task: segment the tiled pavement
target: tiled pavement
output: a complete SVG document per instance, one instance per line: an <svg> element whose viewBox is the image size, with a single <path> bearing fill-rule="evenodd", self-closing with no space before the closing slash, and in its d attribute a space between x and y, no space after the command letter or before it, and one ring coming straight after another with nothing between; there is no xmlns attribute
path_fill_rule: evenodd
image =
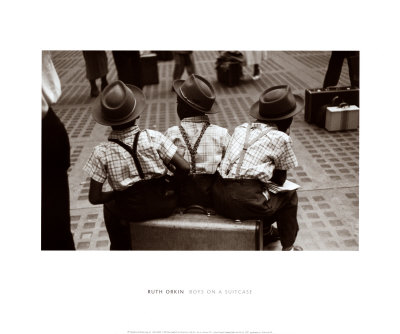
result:
<svg viewBox="0 0 400 334"><path fill-rule="evenodd" d="M295 151L299 161L299 167L288 173L288 178L301 185L298 192L299 200L299 209L298 216L300 227L298 242L306 250L358 250L359 130L331 133L312 125L305 123L303 111L295 117L291 132ZM69 135L71 144L71 166L69 174L71 205L71 227L74 234L75 245L78 250L107 250L110 246L103 220L101 206L92 206L87 200L89 181L82 168L92 149L99 142L106 139L109 129L96 123L92 118L90 111L93 100L89 96L89 85L85 77L85 67L81 51L52 51L53 59L62 83L63 95L54 108L65 125ZM198 51L194 53L198 72L210 80L215 85L218 101L223 111L210 117L212 122L228 128L231 133L235 126L251 119L246 112L264 89L272 85L290 84L295 93L304 96L304 89L320 87L324 76L330 53L317 51L269 52L268 59L261 64L263 75L259 81L251 81L249 68L244 69L245 76L240 85L232 88L221 86L217 81L214 66L217 55L216 51ZM171 91L171 80L174 61L159 61L158 66L160 84L145 86L144 91L147 98L147 109L140 118L139 126L164 131L171 125L178 123L175 95ZM108 52L109 66L109 82L117 78L116 72L111 52ZM349 85L349 80L346 62L343 67L340 85ZM279 249L278 245L274 244L267 249Z"/></svg>

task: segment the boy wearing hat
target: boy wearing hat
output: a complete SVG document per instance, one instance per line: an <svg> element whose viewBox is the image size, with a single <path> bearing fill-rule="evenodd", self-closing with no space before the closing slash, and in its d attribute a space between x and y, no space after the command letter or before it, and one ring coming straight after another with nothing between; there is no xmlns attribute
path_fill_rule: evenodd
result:
<svg viewBox="0 0 400 334"><path fill-rule="evenodd" d="M250 115L256 118L256 122L243 124L235 128L226 153L218 170L220 175L215 182L213 189L213 198L216 210L220 213L233 219L262 219L265 227L264 244L281 238L282 250L302 250L302 248L294 245L298 231L297 212L297 196L296 191L283 192L276 194L265 192L268 180L281 185L285 182L287 169L296 167L298 163L292 148L292 141L288 134L290 125L294 116L302 109L303 101L301 97L293 95L289 86L282 85L272 87L263 92L259 100L251 108ZM278 231L271 227L273 221L277 221Z"/></svg>
<svg viewBox="0 0 400 334"><path fill-rule="evenodd" d="M215 177L215 172L225 153L230 137L227 129L211 124L208 115L218 112L215 102L216 97L213 86L203 76L192 74L185 80L175 80L172 87L177 95L177 112L181 121L179 126L174 126L168 129L165 134L178 148L178 152L190 163L190 175L178 181L178 191L181 205L185 207L192 205L200 205L204 207L208 207L212 206L211 195L211 190Z"/></svg>
<svg viewBox="0 0 400 334"><path fill-rule="evenodd" d="M115 81L105 88L92 112L94 118L99 124L112 126L112 131L107 141L96 146L83 170L91 177L89 193L89 201L93 204L104 204L104 219L111 243L110 250L126 250L131 249L129 227L123 224L123 220L138 221L169 216L177 206L177 199L166 177L167 171L166 165L170 164L175 167L176 173L188 173L189 165L177 152L177 147L160 132L148 129L141 131L136 123L145 106L145 96L140 89L132 85L126 85L121 81ZM113 191L103 192L103 185L107 180Z"/></svg>

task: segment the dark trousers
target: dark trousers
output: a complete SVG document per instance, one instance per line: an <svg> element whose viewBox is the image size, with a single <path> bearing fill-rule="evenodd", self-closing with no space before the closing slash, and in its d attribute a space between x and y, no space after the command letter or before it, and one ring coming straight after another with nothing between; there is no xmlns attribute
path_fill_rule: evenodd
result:
<svg viewBox="0 0 400 334"><path fill-rule="evenodd" d="M349 74L351 86L355 87L359 87L359 51L332 51L328 66L327 71L325 75L323 86L324 88L332 86L336 86L340 78L342 68L344 59L347 59L348 66L349 70Z"/></svg>
<svg viewBox="0 0 400 334"><path fill-rule="evenodd" d="M122 81L126 84L130 84L139 87L141 90L143 87L141 76L141 68L140 51L113 51L113 56L118 75L118 79Z"/></svg>
<svg viewBox="0 0 400 334"><path fill-rule="evenodd" d="M263 184L259 180L251 179L224 179L218 175L213 187L212 194L216 211L221 214L232 219L248 220L249 219L259 219L268 224L272 224L276 220L281 241L282 247L285 248L292 246L296 239L299 228L297 218L297 214L298 200L296 191L284 192L277 194L270 194L270 198L268 202L262 193L264 188Z"/></svg>
<svg viewBox="0 0 400 334"><path fill-rule="evenodd" d="M215 178L215 174L196 174L175 179L177 192L178 196L179 205L183 207L187 207L191 205L200 205L204 207L208 208L213 206L212 199L212 188Z"/></svg>
<svg viewBox="0 0 400 334"><path fill-rule="evenodd" d="M174 62L175 62L173 74L173 80L175 80L180 79L182 75L184 73L185 67L189 76L195 73L195 65L193 55L192 53L182 53L174 52Z"/></svg>
<svg viewBox="0 0 400 334"><path fill-rule="evenodd" d="M128 222L138 222L158 218L169 217L177 207L177 197L171 183L165 178L158 178L144 181L140 181L124 191L118 192L116 200L104 204L104 220L111 244L110 250L131 250L131 242L130 231Z"/></svg>

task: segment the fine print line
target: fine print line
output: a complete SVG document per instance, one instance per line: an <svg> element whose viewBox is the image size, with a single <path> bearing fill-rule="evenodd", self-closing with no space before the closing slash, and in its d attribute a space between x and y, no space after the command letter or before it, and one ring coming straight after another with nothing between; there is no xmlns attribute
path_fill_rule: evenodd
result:
<svg viewBox="0 0 400 334"><path fill-rule="evenodd" d="M126 333L131 334L272 334L272 331L129 331Z"/></svg>

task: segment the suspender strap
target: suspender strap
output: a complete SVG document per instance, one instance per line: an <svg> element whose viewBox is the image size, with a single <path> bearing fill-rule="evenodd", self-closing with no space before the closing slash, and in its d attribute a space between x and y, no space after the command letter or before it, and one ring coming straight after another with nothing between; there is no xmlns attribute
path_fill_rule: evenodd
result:
<svg viewBox="0 0 400 334"><path fill-rule="evenodd" d="M191 156L191 174L195 174L196 172L196 162L195 157L197 153L198 147L203 136L206 130L210 124L209 122L205 122L198 138L195 143L193 148L191 147L188 135L182 126L181 124L179 127L180 131Z"/></svg>
<svg viewBox="0 0 400 334"><path fill-rule="evenodd" d="M251 124L249 122L246 132L245 140L243 146L243 148L239 156L238 156L231 160L231 162L228 168L228 174L236 160L239 159L239 161L236 170L236 176L238 177L242 166L245 154L248 148L252 146L255 143L262 137L272 130L272 128L268 128L267 130L263 131L257 136L252 140L248 142L250 135Z"/></svg>
<svg viewBox="0 0 400 334"><path fill-rule="evenodd" d="M124 149L130 153L134 161L137 170L141 179L144 179L144 174L141 166L137 156L137 146L140 133L140 131L135 134L134 140L132 148L117 139L108 139L108 140L117 144L124 148Z"/></svg>
<svg viewBox="0 0 400 334"><path fill-rule="evenodd" d="M242 152L241 150L239 161L236 170L236 176L239 176L239 172L241 168L243 162L244 156L249 146L248 141L250 135L251 125L249 122L246 132L245 140L244 142ZM237 159L236 157L235 162Z"/></svg>

